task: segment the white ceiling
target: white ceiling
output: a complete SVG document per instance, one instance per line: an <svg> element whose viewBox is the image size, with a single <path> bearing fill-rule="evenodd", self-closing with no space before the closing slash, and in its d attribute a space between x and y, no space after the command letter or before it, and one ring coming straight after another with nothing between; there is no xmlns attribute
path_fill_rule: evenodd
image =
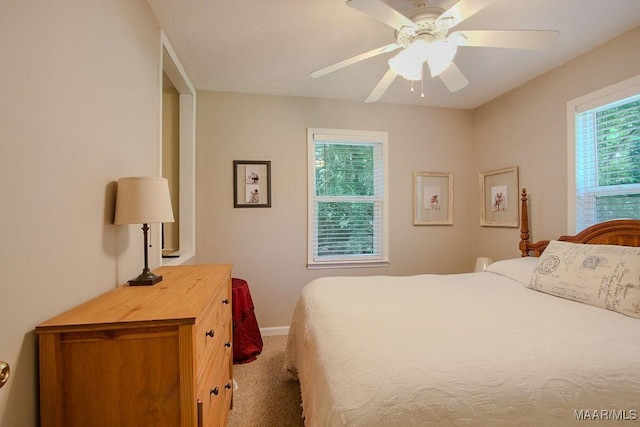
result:
<svg viewBox="0 0 640 427"><path fill-rule="evenodd" d="M337 99L363 102L388 69L387 61L394 53L383 54L316 79L309 76L312 71L375 48L394 42L394 29L346 5L344 0L147 0L197 90L206 90ZM552 47L541 51L464 47L459 49L455 62L471 83L457 93L450 93L438 78L425 77L424 86L425 99L420 98L419 82L416 93L410 93L410 83L399 76L379 102L459 108L474 108L594 48L640 24L640 0L498 0L460 24L456 29L495 29L558 30L560 35ZM384 0L388 4L405 14L413 8L413 0ZM431 0L430 5L448 8L457 0Z"/></svg>

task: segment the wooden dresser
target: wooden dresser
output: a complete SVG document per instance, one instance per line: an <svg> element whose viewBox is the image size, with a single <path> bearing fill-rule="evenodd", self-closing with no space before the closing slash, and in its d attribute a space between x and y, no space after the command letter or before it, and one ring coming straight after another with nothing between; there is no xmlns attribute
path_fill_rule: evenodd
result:
<svg viewBox="0 0 640 427"><path fill-rule="evenodd" d="M72 309L36 327L39 343L41 425L62 427L85 426L225 426L233 391L232 368L231 265L191 265L159 268L154 273L163 275L163 281L152 286L120 287Z"/></svg>

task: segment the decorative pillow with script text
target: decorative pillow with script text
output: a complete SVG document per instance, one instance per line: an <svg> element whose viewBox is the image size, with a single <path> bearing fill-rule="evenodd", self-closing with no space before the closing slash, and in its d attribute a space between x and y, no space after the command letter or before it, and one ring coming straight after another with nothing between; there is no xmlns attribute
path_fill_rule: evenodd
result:
<svg viewBox="0 0 640 427"><path fill-rule="evenodd" d="M529 283L528 287L551 295L618 312L633 317L640 318L640 248L624 246L570 243L559 241L551 241L540 258Z"/></svg>

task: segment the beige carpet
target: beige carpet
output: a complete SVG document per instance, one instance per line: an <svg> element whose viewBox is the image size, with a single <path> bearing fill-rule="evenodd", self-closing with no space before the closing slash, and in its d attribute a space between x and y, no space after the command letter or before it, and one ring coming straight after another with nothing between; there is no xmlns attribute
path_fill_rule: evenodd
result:
<svg viewBox="0 0 640 427"><path fill-rule="evenodd" d="M301 400L299 384L289 373L283 370L284 354L287 336L264 336L263 341L263 351L255 361L245 364L234 365L234 377L238 386L234 393L233 408L230 412L228 426L235 427L296 427L304 425L302 417Z"/></svg>

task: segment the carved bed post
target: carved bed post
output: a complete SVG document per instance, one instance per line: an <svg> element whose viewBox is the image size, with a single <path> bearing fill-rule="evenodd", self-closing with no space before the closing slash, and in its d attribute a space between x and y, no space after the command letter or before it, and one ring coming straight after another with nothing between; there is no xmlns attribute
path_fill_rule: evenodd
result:
<svg viewBox="0 0 640 427"><path fill-rule="evenodd" d="M523 186L521 196L521 222L520 227L521 235L520 233L521 240L519 246L521 253L522 257L529 257L529 251L527 248L529 241L528 212L527 195L526 189Z"/></svg>

